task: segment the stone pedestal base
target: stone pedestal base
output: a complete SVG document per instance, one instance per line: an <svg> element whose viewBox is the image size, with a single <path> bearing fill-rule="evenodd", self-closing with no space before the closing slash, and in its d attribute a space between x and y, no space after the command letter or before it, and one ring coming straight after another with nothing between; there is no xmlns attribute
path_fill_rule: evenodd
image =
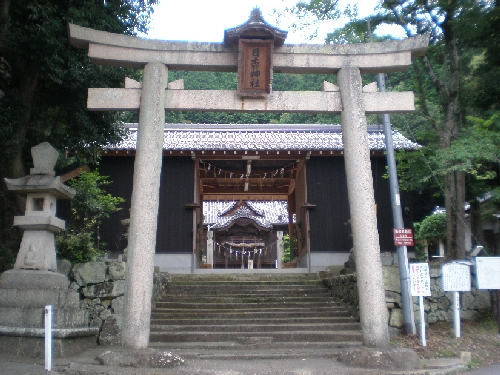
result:
<svg viewBox="0 0 500 375"><path fill-rule="evenodd" d="M19 336L15 336L5 335L5 327L0 327L0 353L2 354L22 357L39 358L44 358L45 354L44 335L41 331L37 338L29 335ZM53 358L57 358L71 356L79 354L86 350L96 347L96 339L99 329L97 328L88 328L84 331L74 332L74 337L70 331L66 337L58 337L54 332L53 344L52 348ZM83 336L78 336L79 333Z"/></svg>
<svg viewBox="0 0 500 375"><path fill-rule="evenodd" d="M13 269L0 274L0 288L5 289L17 289L21 290L26 289L42 290L47 289L59 289L64 290L68 289L70 283L67 276L51 271L31 270Z"/></svg>
<svg viewBox="0 0 500 375"><path fill-rule="evenodd" d="M7 271L0 276L0 353L22 356L35 357L44 357L44 340L45 306L51 305L53 309L52 335L53 339L53 357L72 355L95 346L98 332L98 328L88 328L88 312L80 308L80 301L79 294L73 290L68 289L69 279L64 275L48 271L22 270L15 269Z"/></svg>
<svg viewBox="0 0 500 375"><path fill-rule="evenodd" d="M362 347L360 348L353 348L342 350L339 357L339 362L355 367L381 370L404 371L408 371L421 369L422 365L420 359L414 350L405 348L374 348Z"/></svg>

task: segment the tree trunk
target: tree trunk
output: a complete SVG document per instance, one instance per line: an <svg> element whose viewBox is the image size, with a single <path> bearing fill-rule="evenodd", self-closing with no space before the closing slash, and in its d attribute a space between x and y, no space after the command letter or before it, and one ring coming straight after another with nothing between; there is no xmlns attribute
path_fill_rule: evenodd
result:
<svg viewBox="0 0 500 375"><path fill-rule="evenodd" d="M20 111L22 114L19 118L16 124L16 128L12 136L13 144L12 154L13 154L12 160L7 177L14 178L18 178L26 175L26 171L24 159L24 155L26 143L26 139L30 125L32 110L32 104L38 81L39 67L26 61L20 61L17 67L16 75L18 79L17 91L19 96L19 102L22 110ZM17 214L22 214L25 210L25 200L17 194Z"/></svg>
<svg viewBox="0 0 500 375"><path fill-rule="evenodd" d="M465 214L464 210L465 194L465 177L464 172L459 171L457 172L450 172L445 177L445 200L447 228L447 244L446 259L465 259Z"/></svg>

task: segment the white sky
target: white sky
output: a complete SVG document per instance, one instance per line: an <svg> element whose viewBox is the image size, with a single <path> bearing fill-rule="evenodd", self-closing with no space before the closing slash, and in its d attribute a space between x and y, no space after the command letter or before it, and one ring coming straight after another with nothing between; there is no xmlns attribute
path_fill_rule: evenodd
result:
<svg viewBox="0 0 500 375"><path fill-rule="evenodd" d="M253 8L259 7L266 22L283 30L288 31L288 35L285 43L289 44L310 43L322 44L328 32L342 26L343 22L324 21L318 22L308 27L301 23L304 30L295 32L290 26L295 22L300 22L295 18L291 16L285 19L279 19L273 10L276 9L277 13L285 14L284 9L295 5L299 0L159 0L152 18L148 38L166 40L175 40L209 42L222 42L225 29L236 27L247 21ZM373 12L379 0L358 0L359 14L364 17ZM312 40L307 39L314 31L319 28L318 37ZM353 3L353 1L340 0L346 2Z"/></svg>

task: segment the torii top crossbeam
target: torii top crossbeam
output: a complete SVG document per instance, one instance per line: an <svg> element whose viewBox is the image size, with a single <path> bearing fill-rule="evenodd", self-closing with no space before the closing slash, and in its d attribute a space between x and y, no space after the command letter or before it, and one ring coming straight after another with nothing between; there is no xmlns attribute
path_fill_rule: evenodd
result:
<svg viewBox="0 0 500 375"><path fill-rule="evenodd" d="M160 63L172 70L224 71L238 71L238 48L218 43L173 42L149 40L99 31L70 24L70 41L75 46L89 49L89 59L97 64L127 67L142 68L149 63ZM424 37L417 37L399 41L350 45L286 45L274 48L272 55L272 72L298 73L303 74L317 73L334 74L344 67L352 67L359 68L361 73L374 73L400 71L407 69L413 57L422 55L426 51L428 40ZM177 111L220 111L233 112L248 111L263 112L340 113L342 109L339 89L335 87L321 91L304 91L300 92L278 91L260 101L239 97L236 91L226 90L166 90L164 110ZM141 88L126 88L124 89L89 89L88 110L138 111L141 93ZM414 110L414 97L412 92L365 92L363 96L366 114L410 112Z"/></svg>
<svg viewBox="0 0 500 375"><path fill-rule="evenodd" d="M88 49L90 61L97 64L126 67L142 68L149 62L159 62L166 65L172 70L220 71L235 72L238 66L238 46L227 46L221 43L181 42L151 40L105 32L70 24L69 28L71 44L79 48ZM386 73L406 70L411 63L411 58L424 55L428 45L428 36L423 35L399 41L375 43L314 45L286 45L275 47L273 55L273 68L275 73L319 74L333 74L346 65L358 67L363 74Z"/></svg>

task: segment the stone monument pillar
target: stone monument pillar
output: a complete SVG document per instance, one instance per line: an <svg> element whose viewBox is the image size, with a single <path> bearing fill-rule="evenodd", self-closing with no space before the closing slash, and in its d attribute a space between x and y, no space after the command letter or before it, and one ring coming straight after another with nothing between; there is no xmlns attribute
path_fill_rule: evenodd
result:
<svg viewBox="0 0 500 375"><path fill-rule="evenodd" d="M207 250L206 263L211 265L211 268L213 268L213 261L214 247L214 243L213 236L214 238L214 233L212 230L208 230L207 233Z"/></svg>
<svg viewBox="0 0 500 375"><path fill-rule="evenodd" d="M71 199L75 193L73 189L63 184L53 170L59 153L46 142L31 148L34 165L29 175L18 179L5 179L8 189L26 196L26 206L25 215L14 217L14 225L24 230L21 246L13 269L2 273L0 280L0 353L44 357L44 311L46 305L52 305L54 312L53 322L54 356L70 355L95 345L98 328L88 328L87 312L80 309L79 293L69 289L69 279L64 275L57 273L57 269L54 234L65 229L65 222L55 216L57 199Z"/></svg>
<svg viewBox="0 0 500 375"><path fill-rule="evenodd" d="M277 231L277 269L279 269L283 268L283 261L282 259L284 255L283 233L283 232L284 231Z"/></svg>

